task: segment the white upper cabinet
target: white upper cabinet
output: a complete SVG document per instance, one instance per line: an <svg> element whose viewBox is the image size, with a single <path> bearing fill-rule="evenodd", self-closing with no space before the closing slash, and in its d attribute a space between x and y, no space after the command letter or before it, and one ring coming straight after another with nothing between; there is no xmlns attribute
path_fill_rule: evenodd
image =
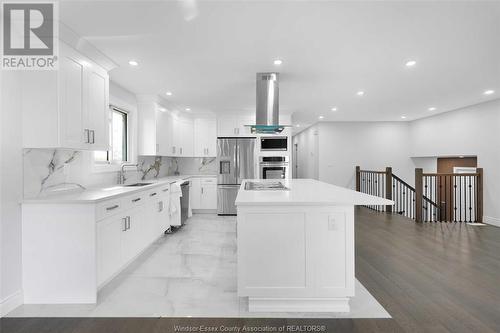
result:
<svg viewBox="0 0 500 333"><path fill-rule="evenodd" d="M86 86L87 90L86 99L87 104L85 117L89 132L89 140L92 149L99 150L107 150L109 146L109 136L108 132L109 126L109 79L107 74L91 68L86 72L87 76L86 80L88 83Z"/></svg>
<svg viewBox="0 0 500 333"><path fill-rule="evenodd" d="M156 130L156 151L157 155L164 156L171 156L173 153L173 120L172 115L168 112L158 110L156 114L157 115Z"/></svg>
<svg viewBox="0 0 500 333"><path fill-rule="evenodd" d="M179 138L180 138L179 147L179 152L178 156L185 157L192 157L194 153L194 135L193 120L189 118L178 118L180 131L181 131Z"/></svg>
<svg viewBox="0 0 500 333"><path fill-rule="evenodd" d="M23 84L22 92L23 104L23 148L58 148L98 150L108 150L109 141L109 122L108 118L109 110L109 77L107 71L72 48L60 42L59 71L33 71L21 73Z"/></svg>
<svg viewBox="0 0 500 333"><path fill-rule="evenodd" d="M255 136L251 132L251 127L246 125L251 125L255 124L255 116L222 116L218 118L218 124L217 128L218 132L217 135L220 137L227 137L250 136Z"/></svg>
<svg viewBox="0 0 500 333"><path fill-rule="evenodd" d="M196 118L194 121L194 157L215 157L217 152L216 153L217 130L217 123L215 118Z"/></svg>

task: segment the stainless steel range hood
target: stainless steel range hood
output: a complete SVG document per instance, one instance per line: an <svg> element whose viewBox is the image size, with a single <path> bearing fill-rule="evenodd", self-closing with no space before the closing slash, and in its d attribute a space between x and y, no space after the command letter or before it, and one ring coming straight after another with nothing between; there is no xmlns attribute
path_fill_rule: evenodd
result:
<svg viewBox="0 0 500 333"><path fill-rule="evenodd" d="M279 124L279 73L257 73L256 78L256 121L255 125L251 125L252 133L268 133L270 134L282 132L285 126Z"/></svg>

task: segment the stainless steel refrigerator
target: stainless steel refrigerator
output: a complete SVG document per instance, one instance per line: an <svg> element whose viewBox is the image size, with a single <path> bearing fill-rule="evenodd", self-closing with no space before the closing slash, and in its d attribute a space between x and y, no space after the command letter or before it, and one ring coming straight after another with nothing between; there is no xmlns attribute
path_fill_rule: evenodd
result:
<svg viewBox="0 0 500 333"><path fill-rule="evenodd" d="M254 159L255 153L255 138L219 138L217 146L217 159L219 164L218 177L217 197L218 207L217 211L219 215L236 215L236 210L235 201L242 179L251 179L255 178L255 163Z"/></svg>

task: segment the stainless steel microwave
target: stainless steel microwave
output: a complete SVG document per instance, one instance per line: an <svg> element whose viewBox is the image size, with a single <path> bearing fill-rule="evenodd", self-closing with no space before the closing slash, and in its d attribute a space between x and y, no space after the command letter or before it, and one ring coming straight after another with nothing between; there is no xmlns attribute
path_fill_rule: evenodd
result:
<svg viewBox="0 0 500 333"><path fill-rule="evenodd" d="M260 150L263 151L287 151L288 149L288 138L285 136L272 136L270 137L261 137L260 140Z"/></svg>

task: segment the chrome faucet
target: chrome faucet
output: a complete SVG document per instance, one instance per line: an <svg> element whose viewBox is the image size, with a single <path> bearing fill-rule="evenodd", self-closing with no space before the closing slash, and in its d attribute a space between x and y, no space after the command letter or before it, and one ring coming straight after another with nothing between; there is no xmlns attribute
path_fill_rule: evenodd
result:
<svg viewBox="0 0 500 333"><path fill-rule="evenodd" d="M125 170L124 172L125 167L136 167L137 171L139 171L139 164L135 164L125 163L121 165L121 169L119 175L118 184L124 184L126 179L125 178Z"/></svg>

